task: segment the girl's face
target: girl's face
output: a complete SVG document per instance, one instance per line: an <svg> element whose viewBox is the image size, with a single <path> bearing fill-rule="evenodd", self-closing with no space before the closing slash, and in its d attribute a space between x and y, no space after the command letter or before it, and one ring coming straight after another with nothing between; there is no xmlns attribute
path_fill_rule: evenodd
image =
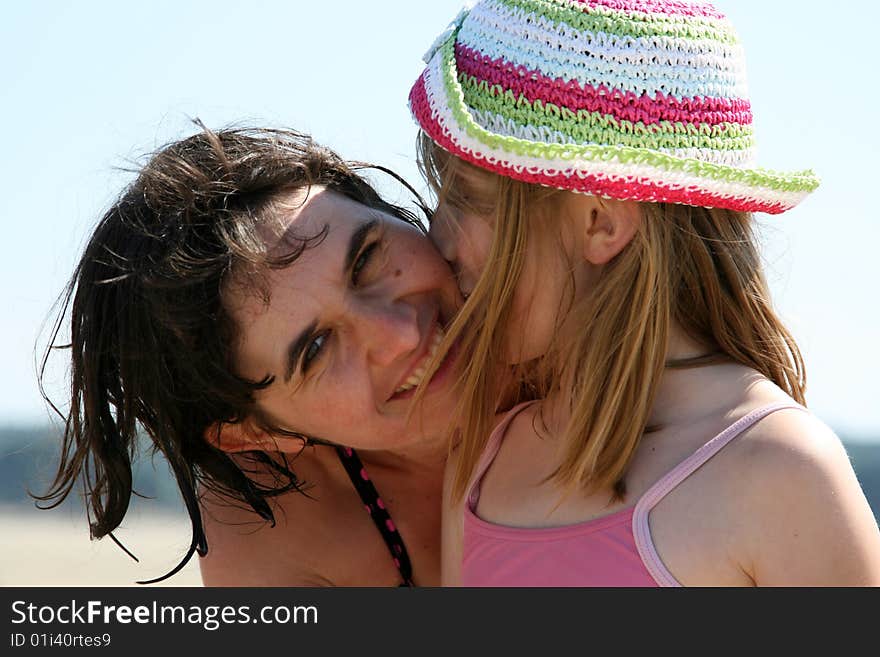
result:
<svg viewBox="0 0 880 657"><path fill-rule="evenodd" d="M446 263L420 231L397 218L362 205L324 188L313 187L306 197L304 191L293 195L280 217L280 230L267 237L272 254L288 253L297 240L312 238L326 231L326 237L305 249L287 268L270 270L265 279L268 301L238 275L226 288L223 299L240 332L234 351L234 365L239 375L256 382L272 375L274 381L257 395L257 403L269 420L282 428L360 449L394 450L417 444L425 435L442 435L456 402L453 393L455 349L450 352L428 385L420 406L408 417L411 399L446 325L460 306L461 298L453 276Z"/></svg>
<svg viewBox="0 0 880 657"><path fill-rule="evenodd" d="M508 364L517 364L545 355L556 332L558 319L572 295L580 290L584 279L584 264L575 257L576 243L570 222L559 216L539 218L542 223L546 218L547 230L529 241L523 268L515 291L506 347ZM473 167L460 165L455 177L454 202L442 198L431 221L430 237L456 274L462 294L466 297L472 292L487 263L493 239L495 215L494 210L495 191L493 177ZM564 204L559 204L557 215L568 210Z"/></svg>

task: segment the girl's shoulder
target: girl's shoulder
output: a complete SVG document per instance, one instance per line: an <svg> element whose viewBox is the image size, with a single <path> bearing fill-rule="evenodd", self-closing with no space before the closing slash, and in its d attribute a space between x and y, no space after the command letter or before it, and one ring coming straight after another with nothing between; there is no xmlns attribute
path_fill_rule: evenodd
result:
<svg viewBox="0 0 880 657"><path fill-rule="evenodd" d="M731 453L751 476L759 478L770 486L775 481L785 481L793 477L826 477L849 473L852 469L842 441L829 426L806 407L794 406L795 402L781 392L770 404L791 402L792 407L779 409L767 415L743 432ZM744 409L749 412L760 407Z"/></svg>
<svg viewBox="0 0 880 657"><path fill-rule="evenodd" d="M486 460L493 461L495 456L511 432L516 432L523 422L531 422L534 417L539 405L537 401L530 401L520 403L509 409L496 413L493 419L491 433L487 437L474 472L470 473L472 479L479 471L485 470L487 465ZM444 490L451 490L458 470L461 457L461 445L456 436L450 447L445 466L444 483ZM484 472L479 472L481 476Z"/></svg>
<svg viewBox="0 0 880 657"><path fill-rule="evenodd" d="M830 427L806 407L799 404L771 382L764 380L754 386L730 414L739 420L757 412L759 419L750 424L723 451L723 458L731 465L728 469L738 481L750 485L740 485L739 489L747 495L787 497L793 489L801 496L832 481L844 481L854 478L851 465L841 440ZM769 408L778 409L764 415L760 410Z"/></svg>
<svg viewBox="0 0 880 657"><path fill-rule="evenodd" d="M829 426L810 411L793 408L779 410L767 416L744 433L730 455L736 462L736 473L746 485L742 489L755 507L767 509L771 515L785 508L800 509L812 515L834 513L840 505L857 496L863 497L848 455L841 440ZM788 519L795 520L796 515L789 515Z"/></svg>
<svg viewBox="0 0 880 657"><path fill-rule="evenodd" d="M737 480L746 474L771 480L793 476L803 467L835 470L848 465L848 460L840 440L830 427L805 406L801 405L774 383L750 368L738 365L728 365L710 373L714 379L707 384L707 398L702 401L708 409L693 425L698 428L713 427L711 434L721 430L725 445L718 457L729 464ZM699 431L695 436L696 442L691 447L699 447L700 439ZM710 431L703 430L703 441ZM708 387L718 381L717 387Z"/></svg>
<svg viewBox="0 0 880 657"><path fill-rule="evenodd" d="M880 536L877 525L841 440L827 424L806 409L786 408L769 414L744 432L732 447L728 458L737 479L742 555L752 577L760 585L823 584L852 585L877 582L880 577Z"/></svg>

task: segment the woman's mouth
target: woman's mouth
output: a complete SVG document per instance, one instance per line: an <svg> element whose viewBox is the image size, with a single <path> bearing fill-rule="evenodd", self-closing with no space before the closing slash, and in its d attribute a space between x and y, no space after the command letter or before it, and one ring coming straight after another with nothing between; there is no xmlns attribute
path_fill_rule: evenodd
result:
<svg viewBox="0 0 880 657"><path fill-rule="evenodd" d="M438 325L435 330L430 343L427 355L423 358L421 362L401 386L394 391L394 396L417 387L424 377L428 366L436 354L439 346L445 334L442 328Z"/></svg>
<svg viewBox="0 0 880 657"><path fill-rule="evenodd" d="M436 356L439 347L445 336L445 330L438 324L435 329L426 355L407 378L394 392L390 400L406 399L412 396L416 388L422 383L430 364ZM428 385L432 387L441 380L445 378L446 373L451 369L450 365L453 360L454 345L436 370Z"/></svg>

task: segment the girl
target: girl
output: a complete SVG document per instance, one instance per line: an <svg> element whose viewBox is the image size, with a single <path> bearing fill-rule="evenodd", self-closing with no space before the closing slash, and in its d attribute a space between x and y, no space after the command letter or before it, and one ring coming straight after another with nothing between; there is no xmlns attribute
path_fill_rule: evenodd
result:
<svg viewBox="0 0 880 657"><path fill-rule="evenodd" d="M838 438L804 408L805 370L797 345L771 307L752 230L752 212L780 213L796 205L819 184L811 171L788 174L753 168L753 136L741 48L730 22L711 4L656 0L485 0L461 15L426 55L427 67L411 91L410 107L421 128L421 164L440 201L430 232L455 270L467 301L440 349L455 341L468 358L460 380L463 394L457 412L462 439L447 465L443 542L443 582L470 586L880 585L880 533ZM509 390L531 390L540 401L515 404L492 429L494 411L510 399ZM514 365L512 381L496 376L498 362Z"/></svg>

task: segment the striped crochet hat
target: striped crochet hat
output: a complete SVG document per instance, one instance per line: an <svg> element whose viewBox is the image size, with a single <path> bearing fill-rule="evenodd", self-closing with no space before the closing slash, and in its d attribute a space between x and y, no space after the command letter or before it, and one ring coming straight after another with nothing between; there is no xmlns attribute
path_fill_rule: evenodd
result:
<svg viewBox="0 0 880 657"><path fill-rule="evenodd" d="M482 168L522 181L625 200L675 203L777 214L792 208L819 185L812 171L785 173L753 167L754 139L742 48L730 22L710 3L669 0L485 0L461 12L424 57L427 67L410 91L410 108L421 129L445 150Z"/></svg>

